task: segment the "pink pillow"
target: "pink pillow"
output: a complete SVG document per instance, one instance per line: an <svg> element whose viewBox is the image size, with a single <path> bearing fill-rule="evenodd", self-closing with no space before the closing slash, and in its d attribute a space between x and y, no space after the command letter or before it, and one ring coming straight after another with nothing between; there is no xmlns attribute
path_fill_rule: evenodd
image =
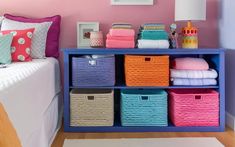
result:
<svg viewBox="0 0 235 147"><path fill-rule="evenodd" d="M5 35L6 34L12 33L13 35L13 39L11 45L11 51L12 61L19 62L17 61L23 62L32 61L32 59L30 55L31 51L31 41L33 36L34 28L30 28L32 29L20 30L11 30L1 31L1 34Z"/></svg>
<svg viewBox="0 0 235 147"><path fill-rule="evenodd" d="M8 14L4 14L4 18L5 17L12 20L23 22L34 23L51 22L53 23L49 29L47 37L46 46L46 57L53 57L58 58L59 56L59 43L60 27L61 17L60 15L56 15L51 17L41 18L28 18L20 16L15 16Z"/></svg>

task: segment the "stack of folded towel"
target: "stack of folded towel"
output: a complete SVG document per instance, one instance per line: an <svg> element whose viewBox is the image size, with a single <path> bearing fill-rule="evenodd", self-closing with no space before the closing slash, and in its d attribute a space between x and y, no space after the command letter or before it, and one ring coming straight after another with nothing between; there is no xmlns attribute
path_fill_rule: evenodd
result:
<svg viewBox="0 0 235 147"><path fill-rule="evenodd" d="M173 60L173 69L171 69L171 76L172 84L175 85L191 85L195 86L200 85L217 85L217 81L216 78L218 77L218 73L213 69L209 69L209 65L208 64L204 59L200 58L177 58Z"/></svg>
<svg viewBox="0 0 235 147"><path fill-rule="evenodd" d="M165 30L165 25L163 24L151 23L147 23L149 24L144 24L140 29L140 30L138 41L138 48L169 48L168 34Z"/></svg>
<svg viewBox="0 0 235 147"><path fill-rule="evenodd" d="M127 23L114 23L113 25L112 23L112 28L110 29L108 35L107 33L106 46L108 48L134 48L135 46L135 32L132 28L132 25Z"/></svg>

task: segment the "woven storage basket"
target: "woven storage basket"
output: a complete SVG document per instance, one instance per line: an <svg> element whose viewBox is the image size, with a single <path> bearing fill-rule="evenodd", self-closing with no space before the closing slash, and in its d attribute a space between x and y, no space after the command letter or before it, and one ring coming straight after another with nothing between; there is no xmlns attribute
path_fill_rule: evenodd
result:
<svg viewBox="0 0 235 147"><path fill-rule="evenodd" d="M219 124L219 96L218 92L215 91L210 89L179 89L177 90L171 90L169 93L170 100L169 111L171 120L175 126L218 126Z"/></svg>
<svg viewBox="0 0 235 147"><path fill-rule="evenodd" d="M78 57L73 57L72 60L72 82L73 86L113 86L115 83L115 57L113 56L107 56L109 57L105 57L94 59L90 58Z"/></svg>
<svg viewBox="0 0 235 147"><path fill-rule="evenodd" d="M130 55L126 55L125 58L125 67L126 85L129 86L169 86L169 56L140 56Z"/></svg>
<svg viewBox="0 0 235 147"><path fill-rule="evenodd" d="M82 89L73 89L70 93L70 125L73 126L111 126L113 125L114 117L114 103L113 92L112 90L108 90Z"/></svg>
<svg viewBox="0 0 235 147"><path fill-rule="evenodd" d="M137 90L133 89L131 90L122 90L121 93L121 122L122 126L166 126L168 125L167 112L167 93L163 90Z"/></svg>

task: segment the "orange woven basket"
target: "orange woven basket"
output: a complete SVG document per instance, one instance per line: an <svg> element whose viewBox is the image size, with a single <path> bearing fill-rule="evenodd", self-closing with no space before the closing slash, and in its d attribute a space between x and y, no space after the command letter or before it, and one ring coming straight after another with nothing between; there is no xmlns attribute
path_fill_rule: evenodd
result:
<svg viewBox="0 0 235 147"><path fill-rule="evenodd" d="M169 86L169 56L143 56L129 55L125 55L125 71L126 85L129 86Z"/></svg>

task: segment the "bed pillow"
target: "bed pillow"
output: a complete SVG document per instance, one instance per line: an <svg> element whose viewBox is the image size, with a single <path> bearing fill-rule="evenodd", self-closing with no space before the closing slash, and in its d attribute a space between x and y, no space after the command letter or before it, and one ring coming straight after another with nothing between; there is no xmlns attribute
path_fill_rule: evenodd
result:
<svg viewBox="0 0 235 147"><path fill-rule="evenodd" d="M0 64L10 64L11 62L11 45L13 37L13 35L12 34L9 34L5 35L1 35L0 38Z"/></svg>
<svg viewBox="0 0 235 147"><path fill-rule="evenodd" d="M27 23L15 21L8 19L4 18L2 22L2 24L1 31L8 30L20 30L24 29L35 28L34 34L32 40L32 48L31 57L34 58L39 58L37 59L45 58L45 54L46 40L48 31L50 26L51 26L52 22L36 23Z"/></svg>
<svg viewBox="0 0 235 147"><path fill-rule="evenodd" d="M0 16L0 29L1 27L2 21L4 17L2 16Z"/></svg>
<svg viewBox="0 0 235 147"><path fill-rule="evenodd" d="M16 16L8 14L4 14L4 17L9 19L22 22L37 23L48 22L52 22L52 24L49 29L47 37L46 46L46 57L53 57L58 58L59 56L59 43L60 29L61 17L60 15L56 15L51 17L39 18L28 18L20 16Z"/></svg>
<svg viewBox="0 0 235 147"><path fill-rule="evenodd" d="M11 30L1 31L1 34L11 34L13 35L13 39L11 45L11 53L12 61L19 62L19 61L22 62L32 61L32 59L30 55L31 51L31 45L33 34L35 29L33 28L29 29L23 30Z"/></svg>

